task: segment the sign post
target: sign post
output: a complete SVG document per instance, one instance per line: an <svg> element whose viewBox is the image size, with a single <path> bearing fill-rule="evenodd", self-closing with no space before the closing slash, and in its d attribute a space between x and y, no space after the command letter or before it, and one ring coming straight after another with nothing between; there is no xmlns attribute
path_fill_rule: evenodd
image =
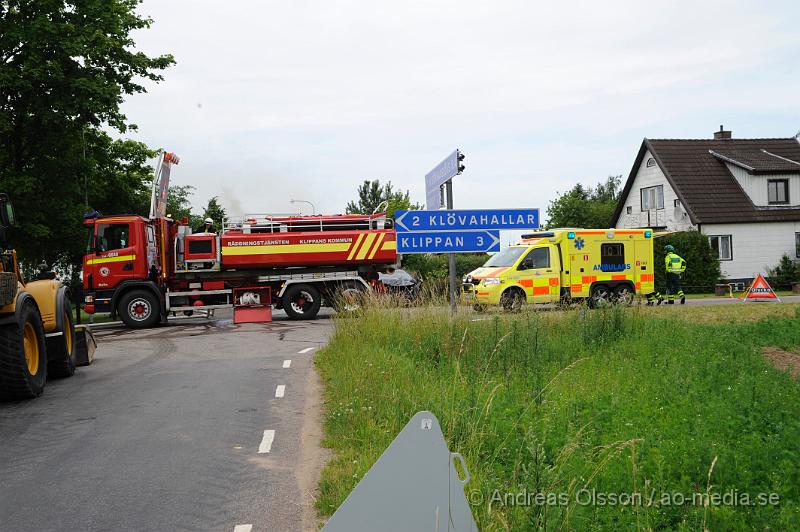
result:
<svg viewBox="0 0 800 532"><path fill-rule="evenodd" d="M457 300L459 295L457 282L456 261L456 257L454 253L450 253L448 257L449 273L450 308L452 313L455 313L457 304ZM453 209L453 201L452 178L445 183L446 191L446 207L449 211Z"/></svg>
<svg viewBox="0 0 800 532"><path fill-rule="evenodd" d="M426 206L430 211L442 208L442 187L445 186L446 208L453 209L452 177L463 172L464 167L461 163L465 157L457 148L426 175ZM451 254L448 259L449 267L449 286L451 311L456 311L457 295L456 263L455 256Z"/></svg>
<svg viewBox="0 0 800 532"><path fill-rule="evenodd" d="M457 149L426 174L426 211L396 211L395 224L397 234L397 253L448 253L450 309L455 312L460 291L457 278L455 252L490 252L499 251L499 229L539 229L539 209L454 211L452 178L465 170L462 160L466 157ZM444 206L446 211L439 210Z"/></svg>

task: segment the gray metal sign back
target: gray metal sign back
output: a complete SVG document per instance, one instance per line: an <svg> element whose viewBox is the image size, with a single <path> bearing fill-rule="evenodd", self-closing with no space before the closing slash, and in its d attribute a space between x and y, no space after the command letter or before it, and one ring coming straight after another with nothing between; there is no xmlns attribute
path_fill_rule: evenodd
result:
<svg viewBox="0 0 800 532"><path fill-rule="evenodd" d="M477 531L464 491L464 486L470 478L461 455L448 450L437 418L430 412L418 412L409 422L358 484L321 530L325 532L394 531L400 532L417 531L446 532ZM454 464L454 459L459 459L467 477L461 481Z"/></svg>
<svg viewBox="0 0 800 532"><path fill-rule="evenodd" d="M436 167L426 174L425 178L426 188L426 205L429 210L434 210L439 209L442 205L441 186L453 177L459 173L458 150L455 150L436 166Z"/></svg>

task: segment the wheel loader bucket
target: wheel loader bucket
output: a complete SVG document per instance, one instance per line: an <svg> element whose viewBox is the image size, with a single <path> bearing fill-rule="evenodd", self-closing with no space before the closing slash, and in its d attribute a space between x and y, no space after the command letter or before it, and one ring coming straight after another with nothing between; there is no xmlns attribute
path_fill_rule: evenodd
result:
<svg viewBox="0 0 800 532"><path fill-rule="evenodd" d="M91 364L93 360L95 351L97 346L96 341L89 327L80 325L75 327L76 340L75 341L75 356L76 366L87 366Z"/></svg>

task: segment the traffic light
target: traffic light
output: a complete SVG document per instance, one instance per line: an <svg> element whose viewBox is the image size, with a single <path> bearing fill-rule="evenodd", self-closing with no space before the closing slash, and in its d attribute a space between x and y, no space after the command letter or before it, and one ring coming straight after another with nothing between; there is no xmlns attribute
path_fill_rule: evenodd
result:
<svg viewBox="0 0 800 532"><path fill-rule="evenodd" d="M457 151L457 158L458 172L456 173L460 174L465 170L465 166L463 163L464 158L465 160L465 155L458 150Z"/></svg>

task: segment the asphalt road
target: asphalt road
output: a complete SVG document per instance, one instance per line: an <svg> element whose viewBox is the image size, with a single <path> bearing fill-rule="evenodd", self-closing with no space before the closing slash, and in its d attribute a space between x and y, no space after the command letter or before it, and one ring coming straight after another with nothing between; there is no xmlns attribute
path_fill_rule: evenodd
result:
<svg viewBox="0 0 800 532"><path fill-rule="evenodd" d="M237 525L252 525L252 530L298 530L315 528L312 497L319 461L319 387L313 367L314 351L326 342L333 323L324 318L309 322L293 322L278 318L273 323L234 325L228 320L193 320L149 330L105 330L98 333L98 348L93 366L80 368L71 379L49 382L42 398L18 403L0 403L0 530L18 531L127 530L234 530Z"/></svg>

